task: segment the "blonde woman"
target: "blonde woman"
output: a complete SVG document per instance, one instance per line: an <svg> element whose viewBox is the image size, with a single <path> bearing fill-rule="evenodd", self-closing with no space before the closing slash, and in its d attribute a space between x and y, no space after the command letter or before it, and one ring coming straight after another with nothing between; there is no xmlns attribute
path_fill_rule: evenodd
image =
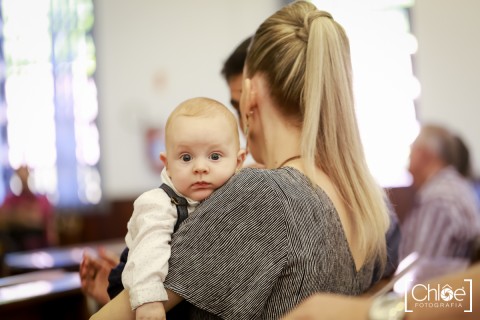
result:
<svg viewBox="0 0 480 320"><path fill-rule="evenodd" d="M320 11L308 1L298 1L286 6L267 19L256 31L247 56L240 108L249 150L256 161L265 165L267 169L243 169L202 203L173 236L169 273L164 284L170 299L164 304L167 311L184 299L192 305L190 319L277 319L315 292L328 292L358 296L371 286L374 267L384 265L386 257L385 235L388 225L386 196L369 171L364 156L356 121L353 99L349 45L344 29L326 12ZM128 292L123 291L94 315L91 319L133 319L128 300Z"/></svg>

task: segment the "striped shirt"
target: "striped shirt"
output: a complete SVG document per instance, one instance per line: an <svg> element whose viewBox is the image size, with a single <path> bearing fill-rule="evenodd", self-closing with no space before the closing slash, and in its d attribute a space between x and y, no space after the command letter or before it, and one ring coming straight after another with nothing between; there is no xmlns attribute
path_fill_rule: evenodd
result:
<svg viewBox="0 0 480 320"><path fill-rule="evenodd" d="M410 253L415 252L424 257L468 257L470 241L480 233L480 215L478 203L472 187L467 180L460 176L452 166L443 169L429 180L418 190L414 200L414 207L401 226L402 238L399 249L399 258L403 259Z"/></svg>
<svg viewBox="0 0 480 320"><path fill-rule="evenodd" d="M312 187L308 179L296 169L287 167L275 170L255 169L243 169L201 204L184 222L173 236L169 273L163 285L182 296L194 306L191 319L277 319L293 308L303 299L316 292L330 292L357 296L370 287L373 275L374 261L368 261L357 272L338 214L331 201L323 190L317 187Z"/></svg>

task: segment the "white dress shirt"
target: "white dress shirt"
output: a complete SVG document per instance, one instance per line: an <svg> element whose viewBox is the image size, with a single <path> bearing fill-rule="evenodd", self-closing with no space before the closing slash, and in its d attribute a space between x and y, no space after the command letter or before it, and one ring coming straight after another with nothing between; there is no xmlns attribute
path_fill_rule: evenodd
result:
<svg viewBox="0 0 480 320"><path fill-rule="evenodd" d="M169 300L163 283L168 272L168 262L171 251L170 244L171 238L177 219L177 208L171 201L170 197L160 188L156 188L143 193L135 200L133 213L128 223L128 231L125 239L129 252L128 259L122 274L122 281L124 286L129 292L131 306L133 310L145 303ZM162 182L168 185L180 196L184 196L176 190L164 168L161 174ZM195 208L200 203L185 197L188 202L187 208L189 215Z"/></svg>

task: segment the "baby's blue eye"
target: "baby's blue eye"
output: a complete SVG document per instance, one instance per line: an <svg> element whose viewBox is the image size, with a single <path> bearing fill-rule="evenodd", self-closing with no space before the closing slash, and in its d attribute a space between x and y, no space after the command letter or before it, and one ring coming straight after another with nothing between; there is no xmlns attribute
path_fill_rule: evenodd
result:
<svg viewBox="0 0 480 320"><path fill-rule="evenodd" d="M210 157L212 160L219 160L221 156L219 153L212 153Z"/></svg>
<svg viewBox="0 0 480 320"><path fill-rule="evenodd" d="M191 161L192 159L191 155L187 154L185 154L181 156L182 161L187 162Z"/></svg>

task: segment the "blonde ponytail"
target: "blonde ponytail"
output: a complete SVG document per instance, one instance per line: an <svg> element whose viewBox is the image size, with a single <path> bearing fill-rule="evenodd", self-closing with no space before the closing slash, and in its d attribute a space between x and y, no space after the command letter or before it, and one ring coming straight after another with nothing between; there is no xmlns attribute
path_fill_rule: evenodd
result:
<svg viewBox="0 0 480 320"><path fill-rule="evenodd" d="M361 141L355 114L349 41L344 29L326 12L320 11L312 4L306 1L297 1L286 6L270 17L260 26L255 35L246 59L247 76L251 77L258 72L265 76L270 86L270 93L280 111L302 130L301 141L301 152L306 174L313 181L316 167L320 168L329 176L349 210L351 224L355 229L353 240L372 258L379 256L383 265L386 258L385 234L389 224L386 194L372 176L367 165Z"/></svg>

